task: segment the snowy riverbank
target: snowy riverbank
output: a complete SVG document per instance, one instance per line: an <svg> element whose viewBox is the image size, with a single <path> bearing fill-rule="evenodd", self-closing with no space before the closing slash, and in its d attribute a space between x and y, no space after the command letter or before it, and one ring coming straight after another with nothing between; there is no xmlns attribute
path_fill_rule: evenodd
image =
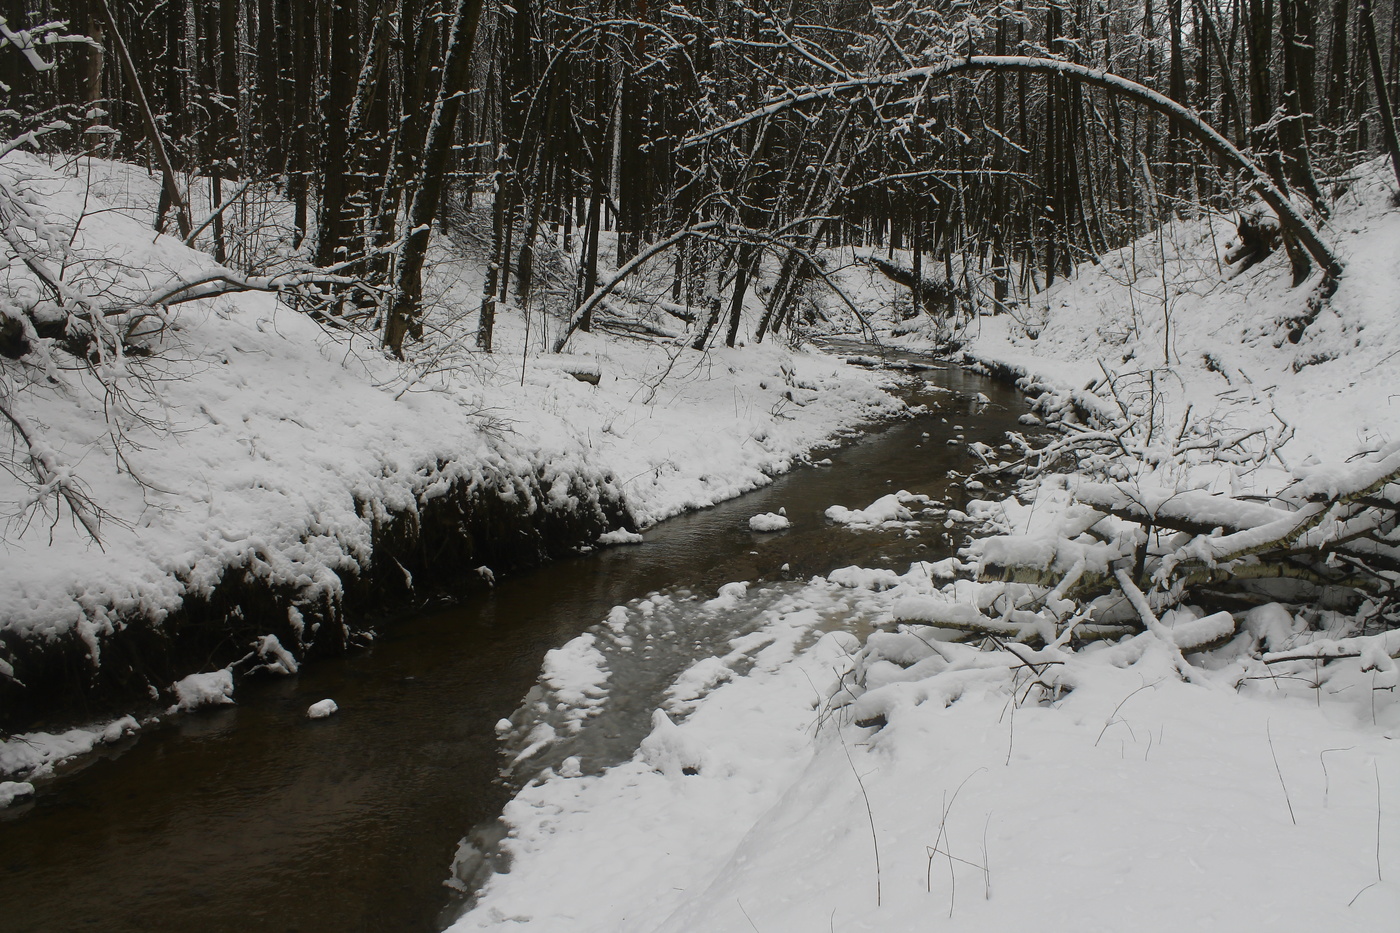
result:
<svg viewBox="0 0 1400 933"><path fill-rule="evenodd" d="M508 873L492 876L454 930L635 931L1001 929L1384 929L1400 909L1400 763L1395 632L1345 641L1365 631L1355 616L1267 604L1233 616L1172 609L1145 632L1070 650L1049 615L1064 591L1051 592L1010 622L1034 591L1017 584L950 579L990 560L986 543L963 554L969 566L917 564L898 579L854 569L817 580L781 601L755 603L768 638L696 664L693 679L715 686L705 697L661 710L634 760L599 774L545 773L506 809ZM1249 437L1259 461L1237 464L1165 457L1132 477L1146 486L1272 496L1310 464L1337 483L1359 469L1340 466L1361 450L1388 464L1400 439L1399 210L1390 206L1384 165L1371 164L1340 200L1327 231L1349 265L1337 291L1295 345L1288 337L1318 283L1291 290L1282 254L1232 279L1218 258L1231 229L1218 218L1174 225L1057 284L1020 317L982 318L967 345L967 358L1022 377L1048 417L1073 405L1133 423L1135 449L1148 453L1181 440L1188 420L1218 436ZM1001 545L998 554L1070 547L1075 478L1045 479L1020 502L974 508ZM958 624L993 625L999 613L1010 639L1040 629L1053 644L989 651L948 642ZM814 630L817 613L840 603L855 625L879 628L868 640ZM753 661L747 677L724 672Z"/></svg>
<svg viewBox="0 0 1400 933"><path fill-rule="evenodd" d="M286 649L300 656L301 618L315 609L333 620L348 582L372 568L398 576L404 601L435 581L374 563L376 546L394 523L413 531L444 494L463 495L465 508L485 497L500 508L595 523L622 504L638 526L721 501L768 482L832 435L898 412L903 405L880 388L881 377L814 352L790 352L775 346L701 353L643 342L578 335L567 358L546 354L539 320L528 336L519 316L502 316L493 356L469 352L472 332L460 309L476 308L481 269L443 254L430 282L439 301L429 346L410 364L390 360L365 338L317 324L266 294L243 294L175 306L144 341L149 354L112 363L130 370L122 406L80 367L56 374L53 382L9 387L13 402L105 515L96 545L63 507L45 514L21 472L0 474L0 499L11 522L0 558L0 679L26 679L19 656L31 645L69 644L68 689L85 690L84 664L100 668L105 644L140 619L157 629L193 600L216 599L232 577L269 589L274 619L248 619L249 643L224 646L220 667L278 632ZM165 282L195 277L211 268L210 259L147 229L156 180L129 166L80 159L55 166L16 151L0 167L70 230L76 255L91 258L93 276L113 270L106 297L150 294ZM25 772L59 754L14 741L0 750L6 769ZM491 574L476 561L438 574L472 581ZM170 682L143 683L139 671L125 692L166 692ZM466 519L464 531L490 539L493 532ZM52 749L82 746L73 734ZM13 267L11 287L29 287ZM567 549L594 540L551 542Z"/></svg>
<svg viewBox="0 0 1400 933"><path fill-rule="evenodd" d="M672 704L633 760L599 775L550 775L524 789L505 811L510 872L492 876L477 907L452 928L539 931L913 930L933 922L950 930L1035 929L1178 929L1374 930L1385 927L1400 901L1396 882L1365 886L1400 869L1400 820L1390 789L1400 783L1400 760L1393 748L1400 717L1389 693L1378 694L1376 719L1371 719L1369 675L1330 684L1339 696L1287 681L1254 681L1236 693L1228 670L1201 686L1180 681L1165 650L1139 642L1068 656L1060 680L1076 686L1056 703L1025 702L1030 679L1014 665L976 659L977 649L965 646L940 680L936 654L912 636L876 635L863 648L851 634L831 632L803 651L818 613L842 603L853 620L888 627L895 601L935 590L917 566L892 588L876 574L841 574L849 590L820 579L764 611L763 634L719 661L704 662L706 682L721 684L697 704ZM856 726L840 684L875 686L883 678L884 727ZM726 670L752 659L751 673L728 681ZM1123 650L1140 656L1124 666Z"/></svg>

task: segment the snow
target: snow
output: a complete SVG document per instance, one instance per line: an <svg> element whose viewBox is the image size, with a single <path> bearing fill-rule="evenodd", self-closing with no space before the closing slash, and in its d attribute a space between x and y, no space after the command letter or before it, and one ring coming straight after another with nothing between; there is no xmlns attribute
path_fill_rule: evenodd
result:
<svg viewBox="0 0 1400 933"><path fill-rule="evenodd" d="M877 591L890 588L898 583L899 575L889 569L873 569L853 566L833 570L825 575L830 582L844 587L868 589Z"/></svg>
<svg viewBox="0 0 1400 933"><path fill-rule="evenodd" d="M710 759L705 748L688 732L683 732L664 711L658 709L653 712L653 731L642 741L639 751L640 758L653 770L672 778L688 775L696 775L709 770Z"/></svg>
<svg viewBox="0 0 1400 933"><path fill-rule="evenodd" d="M597 543L604 546L613 545L635 545L642 544L644 539L641 534L629 531L626 529L620 528L613 531L607 532L599 536Z"/></svg>
<svg viewBox="0 0 1400 933"><path fill-rule="evenodd" d="M1125 394L1155 369L1159 425L1179 426L1187 404L1198 418L1213 420L1223 432L1279 427L1275 414L1295 431L1283 452L1290 463L1303 463L1310 455L1331 463L1364 446L1400 440L1400 399L1386 388L1400 383L1400 329L1394 328L1394 296L1400 293L1400 268L1393 259L1400 241L1400 213L1387 203L1393 182L1384 159L1358 167L1355 180L1338 200L1324 234L1347 266L1335 293L1296 346L1288 342L1285 322L1303 314L1318 276L1293 289L1282 249L1255 267L1232 277L1220 257L1234 231L1232 217L1210 214L1169 225L1063 279L1024 309L1026 329L1009 315L979 319L966 353L969 360L996 363L1022 373L1027 384L1042 383L1070 391L1110 375ZM1100 395L1082 393L1093 404L1115 406L1111 390L1099 389Z"/></svg>
<svg viewBox="0 0 1400 933"><path fill-rule="evenodd" d="M897 493L889 494L878 499L863 509L851 509L838 505L831 506L825 512L826 517L833 522L855 528L871 528L892 523L912 520L914 514L903 504L914 497L906 491L902 490Z"/></svg>
<svg viewBox="0 0 1400 933"><path fill-rule="evenodd" d="M173 688L177 701L171 711L190 711L206 705L225 705L233 703L234 685L232 671L227 668L209 672L191 674L174 683Z"/></svg>
<svg viewBox="0 0 1400 933"><path fill-rule="evenodd" d="M32 778L47 777L65 761L85 755L100 745L115 743L140 730L140 725L133 717L127 716L96 727L74 728L61 733L33 732L11 736L0 740L0 774Z"/></svg>
<svg viewBox="0 0 1400 933"><path fill-rule="evenodd" d="M1400 783L1400 703L1380 693L1374 714L1343 680L1361 676L1359 664L1321 693L1295 681L1250 680L1233 690L1233 671L1221 669L1201 685L1182 682L1164 645L1143 633L1132 650L1104 646L1061 657L1052 680L1066 687L1055 699L1027 697L1025 666L1014 657L932 639L925 628L874 632L862 647L848 632L816 633L812 645L740 677L714 678L717 658L701 659L684 678L713 684L681 720L659 709L634 759L599 774L551 773L524 788L505 810L510 870L490 877L475 906L452 930L691 931L839 929L922 930L933 917L946 929L1116 929L1245 928L1364 930L1383 928L1400 902L1400 884L1375 879L1400 872L1400 814L1383 796ZM917 565L892 588L863 598L892 604L933 586ZM772 616L768 625L812 626L817 615L806 610ZM834 598L824 582L814 580L800 595L809 607ZM1219 620L1169 619L1175 631ZM1379 867L1376 860L1378 788L1382 795Z"/></svg>
<svg viewBox="0 0 1400 933"><path fill-rule="evenodd" d="M310 719L322 719L327 718L339 711L339 707L333 699L328 698L316 702L310 705L307 710L307 717Z"/></svg>
<svg viewBox="0 0 1400 933"><path fill-rule="evenodd" d="M288 675L295 674L299 668L298 662L282 645L276 636L269 634L258 638L255 643L255 649L259 658L264 661L263 669L271 673L282 675Z"/></svg>
<svg viewBox="0 0 1400 933"><path fill-rule="evenodd" d="M634 607L637 617L692 611L707 619L757 617L757 628L684 667L649 708L650 729L629 759L595 772L575 753L526 783L504 811L510 872L493 875L453 930L607 931L1005 929L1390 929L1400 905L1400 865L1398 632L1370 634L1335 609L1304 615L1272 602L1236 616L1117 603L1121 618L1144 618L1148 629L1069 650L1046 621L1079 577L1118 573L1133 549L1097 508L1213 516L1221 533L1199 536L1188 554L1210 564L1311 520L1307 498L1365 489L1400 464L1399 210L1389 207L1384 164L1363 166L1325 228L1348 271L1296 345L1287 338L1318 281L1292 289L1282 254L1234 276L1220 262L1229 224L1210 214L1172 223L1067 278L1014 314L976 320L965 360L1016 375L1039 400L1034 424L1071 407L1107 424L1129 411L1135 432L1118 438L1143 472L1108 483L1048 476L1025 502L971 500L946 518L991 523L1000 530L949 559L908 569L838 568L778 600L765 582L731 582L692 609L661 594ZM559 322L527 332L519 314L501 316L495 356L458 354L449 341L418 362L398 363L259 294L178 306L149 364L154 386L118 451L92 383L28 388L26 413L112 516L99 551L67 522L7 541L0 587L0 626L23 638L81 637L96 664L105 637L133 612L161 619L238 568L315 600L338 596L340 576L372 561L373 520L442 495L453 482L536 475L549 506L573 508L572 478L585 477L624 496L640 527L763 486L836 432L901 409L872 374L812 351L760 346L709 351L574 333L567 358L546 354ZM136 295L209 267L209 260L113 208L155 203L154 183L128 168L83 160L77 174L13 153L0 166L75 220L83 209L79 174L91 167L97 181L74 249L122 259L115 289ZM603 626L549 653L520 719L496 724L516 764L583 732L618 691L601 638L624 639L630 609L619 606ZM32 778L138 727L126 719L111 725L0 741L0 773ZM859 508L833 504L827 518L856 530L912 521L928 501L901 491ZM232 702L234 676L225 669L190 675L174 685L175 711ZM1232 464L1176 457L1204 439L1176 433L1188 417L1260 456ZM1033 612L1016 604L1025 582L967 579L969 567L1033 570L1059 581ZM436 326L479 294L479 270L434 281ZM267 669L295 673L294 654L270 634L247 646ZM1044 647L962 644L958 630L973 627ZM1317 525L1300 540L1320 548L1355 529ZM874 303L884 286L846 274L851 293ZM26 491L0 473L0 501L23 502ZM598 544L637 543L637 533L617 528ZM0 799L26 794L27 782L4 782Z"/></svg>
<svg viewBox="0 0 1400 933"><path fill-rule="evenodd" d="M6 808L17 799L21 799L34 793L34 785L29 782L0 781L0 808Z"/></svg>
<svg viewBox="0 0 1400 933"><path fill-rule="evenodd" d="M598 705L605 694L609 675L603 654L598 649L595 636L585 635L571 641L561 648L550 650L545 657L541 680L550 688L557 701L567 705L576 712L570 721L575 725L588 709Z"/></svg>
<svg viewBox="0 0 1400 933"><path fill-rule="evenodd" d="M748 583L744 581L735 581L719 586L717 597L709 601L706 605L713 609L734 609L748 594Z"/></svg>
<svg viewBox="0 0 1400 933"><path fill-rule="evenodd" d="M1322 550L1365 529L1343 522L1310 526L1309 498L1366 490L1395 470L1400 430L1400 339L1393 296L1400 293L1400 211L1388 205L1387 165L1364 165L1323 232L1348 266L1338 289L1296 345L1286 338L1318 279L1292 290L1283 253L1235 276L1219 260L1231 230L1216 214L1175 222L1059 283L1020 314L978 319L963 351L969 362L1017 375L1040 402L1032 426L1071 406L1109 426L1127 409L1135 432L1118 438L1142 467L1113 483L1047 475L1024 501L972 501L947 516L996 528L952 559L908 569L841 568L811 582L759 631L807 629L767 663L739 676L720 656L700 658L678 676L635 756L598 774L546 772L519 792L504 813L509 871L491 876L454 930L680 931L1105 929L1389 929L1400 906L1400 749L1400 631L1367 633L1345 612L1264 604L1236 614L1175 607L1157 615L1123 571L1135 542L1106 511L1207 520L1217 528L1192 544L1207 563L1246 550L1287 527L1305 528L1299 542ZM1103 612L1148 628L1069 650L1045 617L1076 606L1065 595L1079 579L1117 575L1134 601ZM890 495L863 509L834 505L827 517L857 527L912 519L909 503ZM1033 569L1047 578L1035 611L1016 607L1028 584L968 579L968 567ZM959 629L972 626L1045 647L961 644ZM1192 458L1192 449L1237 438L1254 459ZM846 272L845 288L874 305L888 286ZM874 628L862 644L846 631L821 632L816 620L839 613L849 629ZM1189 415L1210 430L1199 437L1176 434ZM860 594L860 604L836 604L839 592ZM747 600L768 606L757 583Z"/></svg>
<svg viewBox="0 0 1400 933"><path fill-rule="evenodd" d="M751 530L758 532L771 532L783 530L791 527L791 521L784 515L770 512L755 515L750 518L748 523Z"/></svg>

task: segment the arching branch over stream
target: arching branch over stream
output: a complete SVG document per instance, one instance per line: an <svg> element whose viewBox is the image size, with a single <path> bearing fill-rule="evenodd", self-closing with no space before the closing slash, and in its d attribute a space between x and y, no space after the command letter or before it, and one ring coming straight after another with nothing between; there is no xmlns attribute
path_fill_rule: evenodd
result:
<svg viewBox="0 0 1400 933"><path fill-rule="evenodd" d="M1344 266L1319 233L1264 170L1195 112L1167 96L1120 75L1061 60L1023 56L975 55L937 64L884 74L849 78L783 97L726 123L685 139L679 148L691 148L788 109L818 101L848 97L868 89L902 85L977 71L1004 71L1056 75L1134 100L1172 120L1198 141L1245 174L1253 191L1277 214L1284 234L1293 237L1331 278L1341 275Z"/></svg>

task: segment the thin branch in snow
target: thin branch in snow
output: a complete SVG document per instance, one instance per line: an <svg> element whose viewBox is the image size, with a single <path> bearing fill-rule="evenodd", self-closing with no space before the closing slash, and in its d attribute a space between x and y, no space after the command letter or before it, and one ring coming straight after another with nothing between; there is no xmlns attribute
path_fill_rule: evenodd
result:
<svg viewBox="0 0 1400 933"><path fill-rule="evenodd" d="M1093 747L1097 747L1107 729L1116 722L1122 721L1117 718L1119 710L1134 696L1144 690L1157 686L1162 680L1160 679L1151 683L1144 684L1127 695L1117 704L1105 723L1095 742Z"/></svg>
<svg viewBox="0 0 1400 933"><path fill-rule="evenodd" d="M878 839L870 799L862 778L856 768L842 732L838 729L837 734L849 765L861 791L867 813L871 833L874 856L876 880L877 907L882 905L882 883Z"/></svg>
<svg viewBox="0 0 1400 933"><path fill-rule="evenodd" d="M1322 750L1319 754L1319 758L1322 769L1324 773L1324 807L1326 807L1330 793L1330 775L1328 772L1325 761L1325 755L1330 752L1337 752L1351 750L1357 746L1347 746L1349 747L1330 748Z"/></svg>
<svg viewBox="0 0 1400 933"><path fill-rule="evenodd" d="M1291 804L1291 799L1288 792L1275 751L1271 734L1271 721L1266 720L1266 733L1272 757L1285 798L1290 816L1290 818L1295 826L1297 825L1296 817Z"/></svg>
<svg viewBox="0 0 1400 933"><path fill-rule="evenodd" d="M748 914L741 901L736 898L736 903L741 911L744 915L746 920L756 933L762 933Z"/></svg>
<svg viewBox="0 0 1400 933"><path fill-rule="evenodd" d="M965 784L978 773L986 770L986 768L978 768L966 777L958 786L950 800L944 791L944 803L937 837L933 846L925 846L928 859L926 874L926 890L931 892L931 868L934 857L941 854L947 858L950 876L950 890L949 919L953 916L955 904L956 878L954 862L968 865L984 872L986 887L989 896L989 873L985 860L986 825L984 825L983 845L984 849L984 864L981 865L952 855L949 835L946 823L952 808Z"/></svg>

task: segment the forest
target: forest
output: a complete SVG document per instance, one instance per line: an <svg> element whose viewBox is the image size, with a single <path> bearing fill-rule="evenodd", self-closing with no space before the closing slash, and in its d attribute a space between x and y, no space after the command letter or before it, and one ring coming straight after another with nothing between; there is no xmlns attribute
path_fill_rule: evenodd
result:
<svg viewBox="0 0 1400 933"><path fill-rule="evenodd" d="M540 307L572 329L592 327L591 295L638 255L670 254L671 294L654 296L693 327L695 346L736 341L739 311L766 258L781 265L765 289L757 340L788 326L804 288L822 276L818 250L845 242L910 249L916 304L1004 311L1172 216L1266 204L1277 214L1297 283L1313 266L1342 271L1316 227L1353 166L1383 147L1399 163L1392 108L1400 78L1400 15L1369 0L1142 0L1138 2L713 2L495 3L418 0L220 0L216 2L43 2L7 27L6 40L26 53L0 58L6 138L144 163L165 179L155 227L176 232L246 278L297 271L302 301L377 334L400 357L421 334L422 266L432 225L481 239L492 258L475 339L489 353L497 308ZM1244 215L1252 249L1268 249L1278 234ZM209 219L191 214L190 186L208 186ZM185 289L165 301L250 285L248 280ZM568 270L538 259L541 249L576 258ZM601 232L615 231L616 256L599 255Z"/></svg>

